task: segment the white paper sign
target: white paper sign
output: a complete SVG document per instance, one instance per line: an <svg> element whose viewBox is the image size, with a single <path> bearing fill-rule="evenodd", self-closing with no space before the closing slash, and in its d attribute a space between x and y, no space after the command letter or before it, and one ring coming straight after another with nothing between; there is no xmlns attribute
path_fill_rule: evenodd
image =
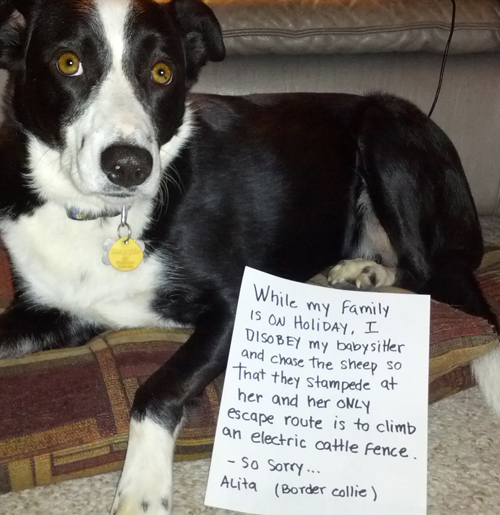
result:
<svg viewBox="0 0 500 515"><path fill-rule="evenodd" d="M342 514L357 515L421 515L426 514L428 377L430 298L422 295L344 291L293 282L247 268L244 274L221 404L205 504L237 511L266 515Z"/></svg>

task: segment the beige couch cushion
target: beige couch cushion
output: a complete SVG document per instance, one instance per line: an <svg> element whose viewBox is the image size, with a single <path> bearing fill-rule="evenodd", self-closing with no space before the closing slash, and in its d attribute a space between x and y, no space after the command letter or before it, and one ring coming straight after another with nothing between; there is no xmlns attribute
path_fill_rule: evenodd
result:
<svg viewBox="0 0 500 515"><path fill-rule="evenodd" d="M207 0L221 23L228 54L315 54L408 51L423 51L442 52L448 39L452 12L452 0ZM468 53L500 50L500 3L496 0L457 0L456 25L451 49L451 53Z"/></svg>

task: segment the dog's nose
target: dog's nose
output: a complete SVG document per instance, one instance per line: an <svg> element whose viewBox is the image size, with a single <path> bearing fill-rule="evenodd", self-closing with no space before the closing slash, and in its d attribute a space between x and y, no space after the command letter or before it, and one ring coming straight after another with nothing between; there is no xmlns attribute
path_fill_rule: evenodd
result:
<svg viewBox="0 0 500 515"><path fill-rule="evenodd" d="M115 184L128 188L142 184L149 176L152 170L153 158L149 151L141 147L130 145L112 145L105 149L101 155L101 165L102 169L110 181Z"/></svg>

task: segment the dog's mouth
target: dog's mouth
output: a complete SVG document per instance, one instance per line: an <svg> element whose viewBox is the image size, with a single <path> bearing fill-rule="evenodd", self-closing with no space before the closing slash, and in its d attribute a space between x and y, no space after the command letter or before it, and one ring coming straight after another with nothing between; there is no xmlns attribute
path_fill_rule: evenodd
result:
<svg viewBox="0 0 500 515"><path fill-rule="evenodd" d="M106 206L103 210L114 210L119 209L124 205L132 205L137 202L147 201L155 197L157 193L157 187L154 186L156 180L151 179L151 184L145 183L138 186L128 187L119 186L111 182L101 174L103 183L99 186L92 185L90 190L81 189L82 194L90 200L94 197L100 205Z"/></svg>
<svg viewBox="0 0 500 515"><path fill-rule="evenodd" d="M123 191L119 191L104 189L98 195L102 200L108 207L105 209L115 210L120 208L123 204L131 205L138 201L143 200L148 200L152 196L143 194L135 188L134 189Z"/></svg>

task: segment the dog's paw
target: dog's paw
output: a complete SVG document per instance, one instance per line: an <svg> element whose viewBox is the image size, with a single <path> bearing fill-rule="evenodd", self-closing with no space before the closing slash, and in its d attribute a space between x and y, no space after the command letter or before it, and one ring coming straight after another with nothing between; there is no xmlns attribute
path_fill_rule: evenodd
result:
<svg viewBox="0 0 500 515"><path fill-rule="evenodd" d="M170 501L167 497L161 499L155 498L148 498L146 495L139 503L140 496L136 498L136 494L143 495L145 492L128 492L122 495L117 494L111 513L114 515L167 515L171 514Z"/></svg>
<svg viewBox="0 0 500 515"><path fill-rule="evenodd" d="M129 442L123 471L119 481L113 505L111 511L111 515L170 515L172 511L172 466L175 438L164 428L147 418L146 418L140 421L131 419Z"/></svg>
<svg viewBox="0 0 500 515"><path fill-rule="evenodd" d="M351 285L364 290L385 286L390 286L394 285L396 277L395 269L386 267L369 260L361 259L343 260L329 270L327 279L330 285L338 287L345 285Z"/></svg>
<svg viewBox="0 0 500 515"><path fill-rule="evenodd" d="M165 481L165 478L160 479L143 470L142 474L138 473L134 476L129 475L120 480L111 512L112 515L170 515L172 511L171 508L172 486L171 482Z"/></svg>

